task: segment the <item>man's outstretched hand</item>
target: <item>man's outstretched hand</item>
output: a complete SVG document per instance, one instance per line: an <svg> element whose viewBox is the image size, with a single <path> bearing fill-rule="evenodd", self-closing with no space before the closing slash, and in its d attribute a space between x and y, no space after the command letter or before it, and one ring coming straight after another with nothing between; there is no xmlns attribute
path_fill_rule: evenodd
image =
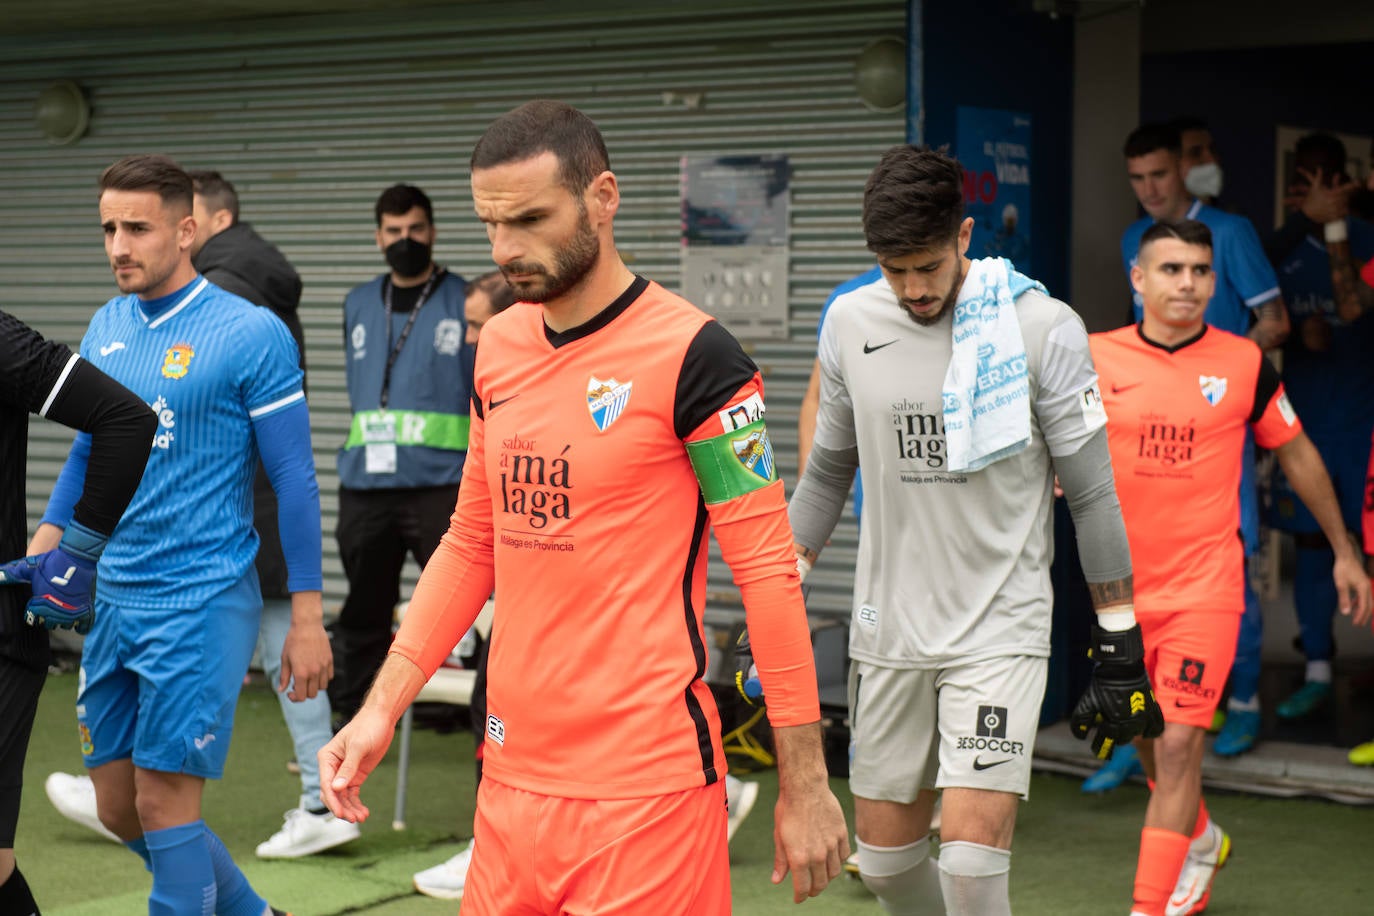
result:
<svg viewBox="0 0 1374 916"><path fill-rule="evenodd" d="M360 790L366 779L385 755L394 734L395 724L364 707L318 752L322 801L335 816L352 823L360 823L368 818L369 810L360 800Z"/></svg>

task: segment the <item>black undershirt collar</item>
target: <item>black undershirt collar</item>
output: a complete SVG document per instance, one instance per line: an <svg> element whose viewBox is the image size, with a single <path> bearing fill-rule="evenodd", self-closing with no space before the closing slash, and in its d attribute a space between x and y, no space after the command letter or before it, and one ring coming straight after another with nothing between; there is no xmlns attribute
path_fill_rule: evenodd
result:
<svg viewBox="0 0 1374 916"><path fill-rule="evenodd" d="M421 283L413 286L403 287L391 285L392 313L406 313L413 311L425 284Z"/></svg>
<svg viewBox="0 0 1374 916"><path fill-rule="evenodd" d="M1143 322L1136 325L1137 333L1141 340L1150 346L1160 349L1172 354L1201 340L1207 332L1209 326L1204 324L1199 332L1192 337L1174 345L1167 345L1151 340L1143 334Z"/></svg>
<svg viewBox="0 0 1374 916"><path fill-rule="evenodd" d="M630 305L644 293L650 282L636 274L630 286L609 305L586 322L562 332L555 332L545 324L544 328L546 339L555 349L572 342L591 335L605 327L627 310Z"/></svg>

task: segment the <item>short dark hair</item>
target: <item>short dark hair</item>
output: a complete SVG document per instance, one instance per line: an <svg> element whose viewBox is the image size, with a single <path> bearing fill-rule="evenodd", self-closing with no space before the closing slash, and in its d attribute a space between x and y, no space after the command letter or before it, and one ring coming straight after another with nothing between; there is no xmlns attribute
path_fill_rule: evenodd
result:
<svg viewBox="0 0 1374 916"><path fill-rule="evenodd" d="M1138 127L1127 137L1123 149L1124 156L1128 159L1147 155L1161 149L1180 155L1182 151L1181 131L1171 123L1146 123Z"/></svg>
<svg viewBox="0 0 1374 916"><path fill-rule="evenodd" d="M957 236L964 216L964 171L959 162L948 154L945 147L934 149L927 146L899 145L887 150L867 180L864 193L862 220L867 247L880 257L898 257L943 246Z"/></svg>
<svg viewBox="0 0 1374 916"><path fill-rule="evenodd" d="M432 204L428 196L420 188L404 183L398 183L384 190L377 200L374 208L376 223L380 227L383 215L404 215L417 206L423 209L430 224L434 224Z"/></svg>
<svg viewBox="0 0 1374 916"><path fill-rule="evenodd" d="M157 193L165 206L180 204L188 214L193 208L193 185L190 177L175 160L165 155L151 154L138 154L124 157L103 170L99 180L99 188L102 193L108 190L131 191L151 191Z"/></svg>
<svg viewBox="0 0 1374 916"><path fill-rule="evenodd" d="M1201 221L1190 219L1183 219L1175 221L1162 220L1155 223L1145 231L1139 244L1137 258L1150 245L1156 241L1167 238L1175 239L1189 244L1213 249L1213 238L1209 227Z"/></svg>
<svg viewBox="0 0 1374 916"><path fill-rule="evenodd" d="M239 217L239 202L235 187L216 170L192 170L187 173L192 181L195 194L201 196L211 213L226 209L231 213L232 221L237 224Z"/></svg>
<svg viewBox="0 0 1374 916"><path fill-rule="evenodd" d="M1334 176L1344 174L1347 162L1347 153L1343 142L1333 134L1322 132L1312 132L1301 137L1297 142L1295 148L1295 158L1300 159L1315 156L1321 160L1321 166L1328 180Z"/></svg>
<svg viewBox="0 0 1374 916"><path fill-rule="evenodd" d="M535 100L524 104L501 116L488 127L476 144L470 162L471 170L490 168L499 165L527 160L545 152L552 152L558 160L558 182L578 198L598 175L610 168L609 157L601 132L588 116L571 105L555 100Z"/></svg>
<svg viewBox="0 0 1374 916"><path fill-rule="evenodd" d="M490 271L479 276L470 281L467 288L468 295L479 291L487 295L494 315L508 308L516 302L516 296L514 291L500 271Z"/></svg>

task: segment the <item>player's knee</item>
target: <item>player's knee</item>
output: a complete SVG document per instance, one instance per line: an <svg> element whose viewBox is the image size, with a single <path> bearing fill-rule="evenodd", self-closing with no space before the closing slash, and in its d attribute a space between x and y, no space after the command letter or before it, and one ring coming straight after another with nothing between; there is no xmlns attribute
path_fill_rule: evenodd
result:
<svg viewBox="0 0 1374 916"><path fill-rule="evenodd" d="M1165 731L1154 743L1154 757L1157 770L1167 777L1178 772L1187 772L1193 769L1194 760L1201 761L1205 733L1202 728L1171 723L1166 727Z"/></svg>
<svg viewBox="0 0 1374 916"><path fill-rule="evenodd" d="M878 898L886 910L895 916L937 916L946 912L940 894L939 877L930 854L930 843L928 835L913 843L898 847L876 847L858 841L858 862L861 878L866 887Z"/></svg>
<svg viewBox="0 0 1374 916"><path fill-rule="evenodd" d="M139 836L143 832L137 810L132 803L121 804L115 801L101 799L97 805L97 816L102 825L123 839Z"/></svg>
<svg viewBox="0 0 1374 916"><path fill-rule="evenodd" d="M974 843L956 841L942 842L938 866L942 890L948 913L953 916L1010 916L1008 874L1010 867L1010 851Z"/></svg>
<svg viewBox="0 0 1374 916"><path fill-rule="evenodd" d="M183 824L196 819L198 815L187 803L185 799L160 786L152 790L141 785L134 801L136 819L143 833ZM111 829L119 835L120 831L112 826Z"/></svg>

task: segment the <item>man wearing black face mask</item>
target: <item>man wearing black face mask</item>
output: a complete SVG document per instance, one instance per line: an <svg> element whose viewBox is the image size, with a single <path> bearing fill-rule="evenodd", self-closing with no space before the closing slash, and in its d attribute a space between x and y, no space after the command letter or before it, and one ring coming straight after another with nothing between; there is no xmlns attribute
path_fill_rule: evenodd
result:
<svg viewBox="0 0 1374 916"><path fill-rule="evenodd" d="M407 552L423 567L447 530L466 456L474 349L466 343L465 281L432 261L435 231L431 201L418 187L398 183L382 193L375 206L377 245L392 270L350 291L344 302L346 369L352 417L351 430L338 458L340 493L336 538L350 589L333 630L335 677L328 690L336 718L346 722L357 709L390 644L393 610L399 599L399 580Z"/></svg>

